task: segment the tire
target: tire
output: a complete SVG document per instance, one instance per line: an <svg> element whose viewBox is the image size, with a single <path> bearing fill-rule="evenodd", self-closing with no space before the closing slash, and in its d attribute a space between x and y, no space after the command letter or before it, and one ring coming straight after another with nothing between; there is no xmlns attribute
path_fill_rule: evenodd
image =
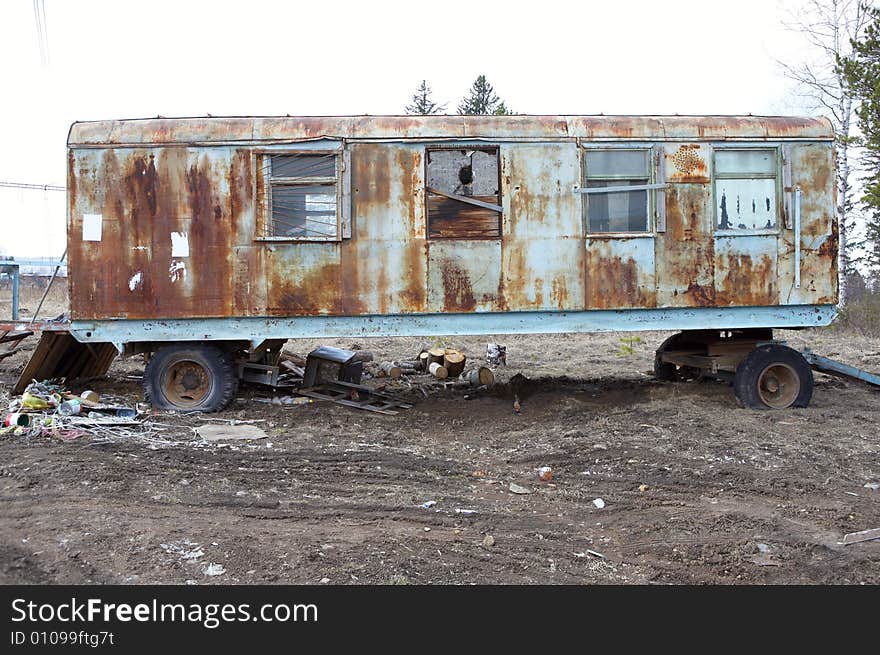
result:
<svg viewBox="0 0 880 655"><path fill-rule="evenodd" d="M144 389L147 402L160 409L183 411L216 412L226 407L236 393L238 384L233 356L217 347L185 344L163 346L151 357L146 367L144 377Z"/></svg>
<svg viewBox="0 0 880 655"><path fill-rule="evenodd" d="M812 369L800 353L788 347L777 344L769 344L754 349L741 361L736 370L734 378L734 389L736 396L745 407L756 409L782 409L790 407L802 408L808 405L812 396L814 384Z"/></svg>

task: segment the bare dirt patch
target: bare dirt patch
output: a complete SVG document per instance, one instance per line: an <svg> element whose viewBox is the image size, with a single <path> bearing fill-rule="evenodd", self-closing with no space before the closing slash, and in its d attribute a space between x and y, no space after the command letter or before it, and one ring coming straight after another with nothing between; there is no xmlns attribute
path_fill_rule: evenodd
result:
<svg viewBox="0 0 880 655"><path fill-rule="evenodd" d="M414 407L395 416L374 415L326 403L280 407L256 402L266 392L247 386L229 409L210 418L253 420L270 435L265 440L204 445L191 429L203 422L199 416L156 414L166 444L137 439L101 444L87 437L64 443L45 438L5 437L0 442L0 582L5 583L389 583L880 583L880 541L841 546L843 534L880 526L880 492L864 486L880 480L880 394L863 385L818 375L812 404L808 409L767 412L740 409L728 385L716 382L660 383L647 374L662 333L643 333L624 343L619 335L568 335L446 339L478 361L491 339L508 345L508 367L495 370L502 383L518 372L534 381L518 415L503 391L464 401L462 391L432 389L428 399L411 389ZM826 330L780 333L791 344L880 371L880 341ZM141 360L116 361L109 379L88 386L132 403L140 401ZM381 360L410 356L433 339L338 339L320 343L368 348ZM27 355L22 353L0 364L1 401ZM552 466L553 480L541 483L535 470ZM308 352L318 341L291 342L297 352ZM511 493L511 481L532 493Z"/></svg>

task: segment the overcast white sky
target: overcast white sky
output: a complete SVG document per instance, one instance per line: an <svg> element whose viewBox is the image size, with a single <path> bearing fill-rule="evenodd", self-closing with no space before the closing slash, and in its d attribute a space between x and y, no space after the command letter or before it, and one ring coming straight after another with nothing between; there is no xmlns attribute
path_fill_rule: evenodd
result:
<svg viewBox="0 0 880 655"><path fill-rule="evenodd" d="M32 0L0 1L0 59L2 66L0 181L65 185L65 140L72 121L146 116L387 114L400 114L423 77L450 114L478 74L485 74L511 110L528 114L657 113L708 114L787 114L804 112L774 60L803 58L801 39L784 29L781 21L804 0L741 0L734 2L677 0L489 2L449 0L429 2L371 0L362 2L203 1L45 0L49 64L42 66ZM20 256L60 256L65 246L63 193L0 189L0 252Z"/></svg>

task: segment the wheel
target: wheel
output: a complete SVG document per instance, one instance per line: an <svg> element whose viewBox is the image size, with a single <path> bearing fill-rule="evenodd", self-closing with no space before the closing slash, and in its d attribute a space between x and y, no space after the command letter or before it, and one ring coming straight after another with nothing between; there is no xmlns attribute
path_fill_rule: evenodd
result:
<svg viewBox="0 0 880 655"><path fill-rule="evenodd" d="M689 347L691 345L687 340L688 336L684 333L678 333L667 338L655 352L654 367L654 375L656 379L663 381L680 381L693 378L698 377L699 371L686 367L679 368L674 364L661 361L661 354L670 350L676 350Z"/></svg>
<svg viewBox="0 0 880 655"><path fill-rule="evenodd" d="M163 346L151 357L145 369L144 386L146 400L156 407L171 410L212 412L222 410L232 399L237 389L237 378L233 359L230 354L216 347L185 344Z"/></svg>
<svg viewBox="0 0 880 655"><path fill-rule="evenodd" d="M812 369L800 353L788 347L777 344L768 344L754 349L741 361L736 370L734 378L734 390L737 397L746 407L758 409L782 409L790 407L805 407L809 404L813 390L813 378Z"/></svg>

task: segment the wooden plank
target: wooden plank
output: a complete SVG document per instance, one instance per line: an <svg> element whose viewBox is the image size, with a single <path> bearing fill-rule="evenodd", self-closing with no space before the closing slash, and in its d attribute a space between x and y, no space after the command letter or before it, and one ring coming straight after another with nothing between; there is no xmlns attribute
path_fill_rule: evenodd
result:
<svg viewBox="0 0 880 655"><path fill-rule="evenodd" d="M845 535L842 543L845 545L867 541L871 540L880 539L880 528L876 528L874 529L866 530Z"/></svg>
<svg viewBox="0 0 880 655"><path fill-rule="evenodd" d="M502 206L478 200L472 197L445 192L432 188L426 189L429 193L441 196L464 203L473 205L484 209L488 209L500 213L503 211Z"/></svg>

